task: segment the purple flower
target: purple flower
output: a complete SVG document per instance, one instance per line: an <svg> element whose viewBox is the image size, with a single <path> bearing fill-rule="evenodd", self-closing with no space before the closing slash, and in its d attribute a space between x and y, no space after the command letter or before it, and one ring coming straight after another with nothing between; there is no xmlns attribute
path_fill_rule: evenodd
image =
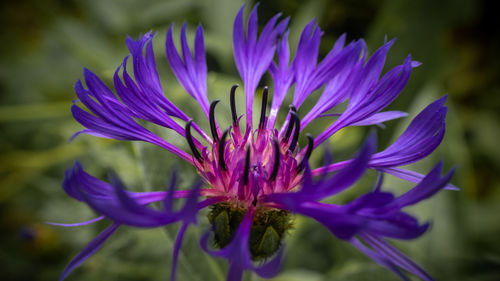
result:
<svg viewBox="0 0 500 281"><path fill-rule="evenodd" d="M336 237L350 243L368 256L406 280L401 268L425 280L433 280L424 270L387 242L386 238L407 240L417 238L427 230L429 225L404 212L404 208L428 198L443 188L457 189L449 183L453 171L441 176L442 164L438 163L426 176L400 167L427 157L441 142L445 132L446 96L432 103L416 116L407 129L393 144L376 153L376 137L372 133L354 158L312 169L307 161L314 150L343 127L377 125L407 115L398 111L383 111L403 90L413 68L420 65L408 56L401 64L381 75L386 56L394 40L387 42L368 58L365 42L361 40L346 43L345 35L341 36L327 55L318 62L318 53L322 32L314 20L305 26L299 40L295 57L291 59L288 41L288 18L273 17L258 35L257 20L257 5L245 24L243 20L244 6L239 10L234 23L233 42L235 62L243 82L246 105L246 123L242 125L235 106L237 85L232 87L229 94L232 124L227 130L219 127L214 114L218 100L209 103L207 96L207 70L202 27L197 27L193 47L187 43L186 26L181 27L180 52L174 44L172 26L167 32L166 53L171 69L188 94L197 101L210 123L210 135L167 98L160 82L152 47L153 33L148 33L136 40L128 37L126 42L130 52L114 74L114 92L89 70L84 70L85 88L79 80L74 87L79 100L72 105L73 117L86 128L79 132L106 138L149 142L162 147L192 164L203 180L190 190L175 191L175 179L167 192L128 192L115 175L108 184L85 172L79 162L66 174L63 185L65 191L74 198L87 204L102 216L83 223L58 225L69 226L84 225L106 218L114 223L96 238L70 263L61 276L61 281L75 268L97 251L119 226L124 225L145 228L159 227L175 223L181 224L174 247L171 280L175 278L176 263L186 229L197 222L197 213L202 209L210 207L208 218L213 227L201 239L201 248L210 254L229 260L228 280L241 280L244 270L251 270L263 277L271 277L280 270L284 237L291 227L293 214L305 215L325 226ZM321 201L351 187L368 169L378 169L380 176L374 190L344 205L327 204ZM252 106L259 83L266 72L270 73L274 83L274 92L268 117L267 108L269 93L268 87L263 88L259 123L254 128ZM139 124L140 119L171 129L186 139L190 153L161 138ZM414 187L399 197L380 189L384 172L415 183ZM307 133L308 145L300 148L298 141L302 131L317 119L326 116L337 116L330 126L315 138ZM294 84L293 103L288 108L287 116L281 127L275 123L285 97ZM311 111L299 113L303 102L315 91L323 87L323 91ZM341 103L347 103L347 109L341 114L326 113ZM174 199L183 198L185 203L179 211L172 208ZM164 208L155 209L147 205L160 200ZM127 68L129 60L133 68L133 77ZM196 131L201 139L194 138L192 130ZM80 103L89 110L82 110Z"/></svg>

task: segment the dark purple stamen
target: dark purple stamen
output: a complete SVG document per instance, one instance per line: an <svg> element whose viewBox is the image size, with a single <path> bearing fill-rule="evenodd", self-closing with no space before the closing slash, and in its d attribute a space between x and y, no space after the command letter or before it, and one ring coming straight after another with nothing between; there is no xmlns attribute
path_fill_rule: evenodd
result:
<svg viewBox="0 0 500 281"><path fill-rule="evenodd" d="M232 86L230 93L230 99L231 113L232 115L233 125L237 126L236 125L238 120L237 119L236 107L235 102L235 93L236 89L238 86L238 84L236 84Z"/></svg>
<svg viewBox="0 0 500 281"><path fill-rule="evenodd" d="M274 181L276 178L279 170L280 158L281 155L280 148L278 141L275 139L273 139L274 151L274 162L273 167L269 180Z"/></svg>
<svg viewBox="0 0 500 281"><path fill-rule="evenodd" d="M261 112L259 124L259 129L260 129L264 128L265 124L266 109L268 96L268 86L264 87L262 99Z"/></svg>
<svg viewBox="0 0 500 281"><path fill-rule="evenodd" d="M203 159L201 155L197 149L194 143L191 133L191 126L193 121L191 120L189 120L186 125L185 128L185 135L188 143L190 147L194 157L201 163L203 162Z"/></svg>
<svg viewBox="0 0 500 281"><path fill-rule="evenodd" d="M227 167L224 160L224 156L225 144L226 138L229 132L229 130L225 130L227 131L224 131L221 137L218 148L218 160L219 166L222 170L226 170L227 168Z"/></svg>
<svg viewBox="0 0 500 281"><path fill-rule="evenodd" d="M296 113L297 112L292 111L291 114L292 118L294 119L295 127L294 134L292 140L290 144L289 150L292 152L294 151L297 144L300 131L300 119Z"/></svg>
<svg viewBox="0 0 500 281"><path fill-rule="evenodd" d="M285 133L284 140L283 138L284 143L287 143L291 135L294 125L294 120L293 116L291 116L290 121L288 125L287 129ZM295 106L291 105L289 106L291 111L292 112L296 112L296 110Z"/></svg>
<svg viewBox="0 0 500 281"><path fill-rule="evenodd" d="M217 129L215 121L215 107L220 100L216 99L211 103L209 113L209 117L211 132L214 139L214 142L218 142L219 141L219 137L217 131Z"/></svg>
<svg viewBox="0 0 500 281"><path fill-rule="evenodd" d="M243 181L245 185L248 184L249 179L250 165L250 146L248 146L246 154L245 163L243 178Z"/></svg>
<svg viewBox="0 0 500 281"><path fill-rule="evenodd" d="M314 141L313 137L309 134L305 134L308 139L308 146L305 154L304 157L301 162L297 167L297 171L301 171L304 169L307 162L308 161L313 149L314 145Z"/></svg>

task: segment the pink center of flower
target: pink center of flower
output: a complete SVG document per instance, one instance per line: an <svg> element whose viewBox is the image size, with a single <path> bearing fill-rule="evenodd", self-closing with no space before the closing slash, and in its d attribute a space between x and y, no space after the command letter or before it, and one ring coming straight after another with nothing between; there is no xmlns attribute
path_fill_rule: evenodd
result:
<svg viewBox="0 0 500 281"><path fill-rule="evenodd" d="M234 206L245 208L250 205L265 207L260 199L266 194L287 192L297 187L302 179L302 171L312 151L313 139L308 134L309 144L306 150L300 151L297 145L300 128L300 120L296 113L296 109L292 105L286 129L281 132L275 129L266 129L266 108L268 93L267 87L264 88L260 121L257 129L253 130L248 121L244 133L240 132L239 121L237 117L234 99L236 85L231 88L231 106L233 125L220 135L215 120L214 114L215 106L220 101L216 100L210 105L210 124L214 142L210 148L204 147L200 153L195 146L190 133L191 121L186 124L186 137L196 159L195 164L199 172L204 179L213 189L209 192L207 196L227 196Z"/></svg>

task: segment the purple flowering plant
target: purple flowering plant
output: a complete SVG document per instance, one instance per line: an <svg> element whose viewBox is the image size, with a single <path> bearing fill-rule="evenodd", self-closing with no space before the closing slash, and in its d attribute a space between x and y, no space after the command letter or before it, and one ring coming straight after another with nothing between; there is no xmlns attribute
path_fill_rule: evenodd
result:
<svg viewBox="0 0 500 281"><path fill-rule="evenodd" d="M78 132L111 139L150 142L167 150L191 164L203 179L190 190L176 190L175 177L167 191L145 192L128 192L117 177L111 177L110 184L88 174L78 162L66 173L63 186L68 195L87 204L101 215L97 219L75 224L57 224L65 226L80 226L107 218L113 222L69 263L59 280L65 279L69 273L100 249L121 225L143 228L154 228L176 223L181 224L174 244L171 280L175 279L178 256L188 227L197 224L197 215L201 209L209 208L208 217L211 227L201 238L200 245L205 252L228 260L227 280L241 280L245 270L253 271L266 279L278 273L282 262L284 238L293 226L292 215L308 216L324 226L336 237L351 244L367 256L406 280L404 270L426 280L433 280L422 268L389 243L387 239L411 240L421 236L429 227L429 223L421 223L404 209L432 196L442 189L457 189L449 183L453 170L442 176L442 162L438 163L428 174L424 175L400 167L423 159L438 147L445 134L446 96L436 100L421 111L393 144L377 153L375 134L371 134L357 154L351 159L315 168L310 167L308 161L313 151L344 127L378 125L407 115L403 111L383 111L401 92L409 79L412 69L420 64L409 56L399 65L381 75L386 56L395 40L388 41L369 57L363 39L346 43L345 34L340 37L325 57L318 61L318 53L322 32L313 19L304 27L297 46L295 57L291 57L288 39L288 18L281 19L279 14L270 19L259 34L257 26L257 4L244 22L244 5L236 15L233 32L234 60L242 80L247 110L241 117L236 111L237 84L229 92L232 126L222 129L215 118L216 100L210 103L207 97L207 68L202 26L197 27L192 47L188 43L185 24L180 31L180 52L174 42L172 25L168 31L165 45L167 58L171 69L186 92L194 98L209 121L209 134L167 98L160 82L152 45L154 34L148 33L135 40L129 37L126 42L130 52L113 76L114 92L89 70L84 70L85 87L80 80L74 85L78 99L71 108L74 118L86 128ZM323 202L351 186L369 169L379 170L379 178L373 190L343 205ZM187 152L143 127L138 120L144 120L174 131L185 139L191 150ZM267 111L269 95L268 87L263 88L259 123L255 127L252 123L254 97L262 77L266 72L272 76L273 90L269 115ZM414 183L414 187L399 196L380 189L384 172ZM337 118L316 137L306 134L308 144L301 148L298 141L303 130L317 119L330 115ZM310 111L299 113L302 104L311 94L320 89L319 98ZM294 92L291 106L282 106L288 92ZM327 113L342 103L347 108L340 114ZM288 115L281 125L276 122L280 110ZM180 209L173 209L175 201L181 199L184 203ZM163 208L152 208L152 202L162 202ZM133 65L133 76L126 66Z"/></svg>

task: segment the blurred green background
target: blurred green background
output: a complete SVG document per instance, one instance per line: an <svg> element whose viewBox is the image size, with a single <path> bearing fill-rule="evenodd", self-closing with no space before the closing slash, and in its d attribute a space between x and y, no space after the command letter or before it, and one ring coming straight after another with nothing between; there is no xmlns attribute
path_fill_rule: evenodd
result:
<svg viewBox="0 0 500 281"><path fill-rule="evenodd" d="M69 137L81 128L70 114L74 82L82 77L82 67L88 67L110 84L113 72L127 53L124 42L127 35L135 37L152 29L158 33L154 43L158 65L168 97L197 120L204 119L199 109L173 78L165 58L164 49L165 32L171 22L176 22L177 32L182 22L187 22L191 36L198 22L204 26L209 68L209 99L223 98L219 120L229 116L227 94L231 84L240 83L232 58L232 20L243 1L221 0L187 0L183 1L145 0L30 0L26 1L1 1L0 9L0 149L0 280L56 280L69 260L110 222L102 222L78 228L65 228L46 225L46 221L71 223L95 217L89 208L67 196L60 188L64 173L78 158L91 173L104 179L107 169L116 170L132 190L159 190L165 186L175 165L180 171L181 188L188 188L196 179L192 168L153 145L106 140L84 135L68 144ZM278 11L291 18L291 39L294 46L303 26L314 16L324 31L321 53L325 54L339 35L346 31L349 40L365 37L371 53L381 45L385 36L398 39L389 54L388 68L399 64L408 53L424 64L413 72L409 85L390 108L409 112L410 118L389 122L387 128L378 131L380 150L398 136L413 117L429 102L448 92L447 134L441 146L430 158L408 168L424 173L442 158L447 168L458 165L458 170L452 182L462 188L460 192L445 191L410 211L423 220L432 220L432 229L419 240L396 244L439 280L500 280L500 170L499 127L500 93L499 18L494 7L495 1L483 0L412 1L408 0L332 1L275 0L261 2L258 21L261 25ZM330 233L314 222L298 216L295 220L295 228L286 239L286 258L283 272L273 280L397 280L392 274L359 253L349 245L334 239ZM124 227L93 257L71 275L67 280L166 280L170 270L172 239L178 225L164 229L140 230ZM181 258L178 280L222 280L228 267L221 261L203 254L197 244L200 233L209 227L205 219L200 215L200 227L190 229ZM336 157L346 157L356 150L366 133L364 129L344 130L332 143ZM336 200L345 201L369 188L375 175L368 173L366 179ZM389 177L383 187L400 193L412 185ZM185 148L184 141L158 128L151 129ZM312 165L318 165L321 157L313 154ZM309 129L313 133L321 130L326 123ZM259 280L256 276L246 275L247 280Z"/></svg>

